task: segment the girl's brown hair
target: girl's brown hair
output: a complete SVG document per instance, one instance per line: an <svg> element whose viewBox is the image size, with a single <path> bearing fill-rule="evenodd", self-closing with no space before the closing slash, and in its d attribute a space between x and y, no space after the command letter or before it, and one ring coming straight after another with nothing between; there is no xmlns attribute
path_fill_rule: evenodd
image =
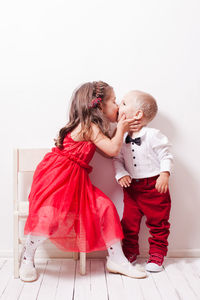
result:
<svg viewBox="0 0 200 300"><path fill-rule="evenodd" d="M96 106L92 105L92 100L95 98L100 98L103 106L109 98L113 88L106 83L102 81L94 82L89 82L84 84L79 88L75 90L72 96L71 105L69 116L69 121L66 126L60 129L57 139L55 139L55 144L58 148L63 149L63 141L67 133L72 131L76 127L81 124L80 138L84 140L89 140L92 134L91 123L96 124L99 128L105 135L109 137L109 132L108 134L109 126L109 122L105 117L102 111L101 105L99 104Z"/></svg>

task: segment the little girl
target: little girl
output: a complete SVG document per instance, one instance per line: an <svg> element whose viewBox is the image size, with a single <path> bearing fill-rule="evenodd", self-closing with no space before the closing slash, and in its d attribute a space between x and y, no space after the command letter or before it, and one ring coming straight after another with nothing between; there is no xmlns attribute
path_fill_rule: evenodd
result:
<svg viewBox="0 0 200 300"><path fill-rule="evenodd" d="M26 222L24 232L27 237L21 259L21 264L19 272L22 281L33 281L37 279L37 274L34 263L34 256L36 249L44 240L48 239L60 249L65 251L82 252L88 252L108 249L107 266L108 271L117 273L136 278L143 278L147 275L140 266L132 266L125 257L122 250L120 241L123 237L119 216L113 203L105 194L92 184L88 174L92 169L89 163L95 153L96 147L110 157L117 155L120 150L125 132L134 129L135 119L125 119L125 115L118 121L116 133L113 138L108 137L109 122L116 122L118 113L118 107L115 101L115 95L112 87L103 82L99 81L84 84L73 93L69 121L60 131L54 147L51 152L47 153L36 168L29 197L29 215Z"/></svg>

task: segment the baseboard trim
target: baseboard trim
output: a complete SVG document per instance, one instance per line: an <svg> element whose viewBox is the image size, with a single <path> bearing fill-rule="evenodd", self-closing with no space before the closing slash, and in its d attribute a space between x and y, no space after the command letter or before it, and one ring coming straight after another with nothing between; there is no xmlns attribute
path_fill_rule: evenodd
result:
<svg viewBox="0 0 200 300"><path fill-rule="evenodd" d="M191 258L200 257L200 249L172 249L168 251L167 257L170 258L180 258L182 257L187 258ZM141 257L145 257L148 256L148 251L147 249L145 250L141 250L141 254L140 255Z"/></svg>
<svg viewBox="0 0 200 300"><path fill-rule="evenodd" d="M74 253L70 252L66 252L55 249L50 249L46 248L48 249L38 249L36 253L36 258L72 258ZM170 258L180 258L182 257L187 258L191 258L200 257L200 249L177 249L173 250L169 250L167 257ZM87 254L88 259L89 258L105 258L107 255L107 251L99 251L97 252L92 252ZM13 251L11 250L0 250L0 258L12 258L13 256ZM148 250L143 249L145 250L141 250L140 258L141 257L147 257L148 255Z"/></svg>

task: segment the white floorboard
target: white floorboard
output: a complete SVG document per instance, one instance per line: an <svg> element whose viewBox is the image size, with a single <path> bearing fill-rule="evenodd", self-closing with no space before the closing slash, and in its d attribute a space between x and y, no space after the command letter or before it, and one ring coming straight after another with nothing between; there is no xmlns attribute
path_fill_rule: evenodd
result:
<svg viewBox="0 0 200 300"><path fill-rule="evenodd" d="M56 295L55 296L55 300L61 300L72 299L74 289L74 285L76 268L76 263L74 260L70 259L64 259L66 260L62 260L61 268L60 270L59 279L57 287Z"/></svg>
<svg viewBox="0 0 200 300"><path fill-rule="evenodd" d="M91 299L100 300L107 300L108 298L108 294L106 278L105 269L105 264L104 260L100 259L102 260L91 260Z"/></svg>
<svg viewBox="0 0 200 300"><path fill-rule="evenodd" d="M42 262L36 261L36 267L39 274L39 277L37 281L30 283L32 284L26 283L24 283L23 288L20 295L19 300L33 300L37 299L37 297L40 291L40 288L42 284L44 276L45 270L46 272L47 261L40 261Z"/></svg>
<svg viewBox="0 0 200 300"><path fill-rule="evenodd" d="M124 295L124 300L133 300L137 299L138 300L142 300L144 299L141 287L139 283L139 280L131 278L124 276L122 276L123 283Z"/></svg>
<svg viewBox="0 0 200 300"><path fill-rule="evenodd" d="M183 259L176 262L177 267L182 273L187 282L187 283L191 289L194 293L197 298L200 294L200 281L199 274L195 272L195 268L194 270L191 265L191 261L186 261Z"/></svg>
<svg viewBox="0 0 200 300"><path fill-rule="evenodd" d="M55 299L56 295L59 278L61 267L61 260L57 259L59 260L49 260L46 267L43 278L37 298L38 300L42 300L46 299L51 300Z"/></svg>
<svg viewBox="0 0 200 300"><path fill-rule="evenodd" d="M79 260L77 263L76 273L74 285L74 299L77 300L85 300L85 299L89 300L91 299L90 296L91 283L90 278L90 260L87 260L86 265L86 275L80 275L79 269L80 267Z"/></svg>
<svg viewBox="0 0 200 300"><path fill-rule="evenodd" d="M160 292L155 283L151 274L149 273L148 272L148 277L143 280L139 280L141 281L139 282L142 292L143 297L145 300L160 299L158 300L162 299L161 296Z"/></svg>
<svg viewBox="0 0 200 300"><path fill-rule="evenodd" d="M200 300L200 258L177 258L175 259L166 259L163 271L159 273L148 273L148 277L144 279L134 279L116 274L112 274L107 272L104 259L87 259L87 274L83 277L79 272L79 261L75 261L71 259L36 259L36 267L38 271L39 277L37 281L30 283L25 283L18 279L14 279L13 274L13 263L12 259L0 259L0 300L83 300ZM139 263L145 265L145 259L139 259Z"/></svg>
<svg viewBox="0 0 200 300"><path fill-rule="evenodd" d="M124 287L123 280L122 276L118 274L114 274L110 273L106 270L107 285L108 293L108 299L111 300L120 300L125 299L125 291Z"/></svg>
<svg viewBox="0 0 200 300"><path fill-rule="evenodd" d="M162 271L164 272L156 273L152 273L151 276L153 279L154 283L160 294L162 300L178 300L180 299L174 287L169 279L167 274L165 270Z"/></svg>
<svg viewBox="0 0 200 300"><path fill-rule="evenodd" d="M191 300L200 299L200 298L197 298L193 289L189 284L189 283L186 279L187 274L186 276L187 271L182 272L178 267L179 261L183 260L181 259L169 259L165 264L165 269L169 278L170 282L171 281L176 292L179 297L179 299L186 300ZM200 285L200 280L199 283Z"/></svg>

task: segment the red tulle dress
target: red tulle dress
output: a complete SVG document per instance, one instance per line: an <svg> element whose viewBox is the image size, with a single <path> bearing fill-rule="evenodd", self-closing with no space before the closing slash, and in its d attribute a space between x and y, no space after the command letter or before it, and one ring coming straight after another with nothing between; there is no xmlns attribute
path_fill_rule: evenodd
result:
<svg viewBox="0 0 200 300"><path fill-rule="evenodd" d="M24 230L25 235L29 234L48 237L58 248L65 251L84 252L88 252L100 250L104 250L109 246L122 239L123 237L120 221L116 208L110 199L100 190L92 184L88 174L92 169L88 164L94 155L96 147L91 141L82 141L78 142L73 140L69 132L65 138L63 143L64 149L60 150L56 147L52 148L52 152L47 153L37 167L34 174L31 189L29 196L29 215L26 222Z"/></svg>

